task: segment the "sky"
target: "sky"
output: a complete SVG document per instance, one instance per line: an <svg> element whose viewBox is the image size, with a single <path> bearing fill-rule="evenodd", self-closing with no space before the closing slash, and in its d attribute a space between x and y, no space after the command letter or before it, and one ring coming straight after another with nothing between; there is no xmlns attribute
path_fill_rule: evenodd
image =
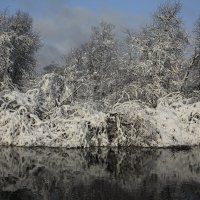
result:
<svg viewBox="0 0 200 200"><path fill-rule="evenodd" d="M43 47L40 50L37 55L38 61L38 66L41 68L49 64L54 63L62 64L64 62L64 58L71 49L87 41L90 35L91 26L97 25L102 21L113 23L116 27L117 33L123 33L124 28L128 28L135 30L149 22L153 13L158 9L156 8L167 0L0 0L0 6L1 10L7 9L11 14L20 9L21 10L29 13L34 18L34 28L40 35ZM200 15L200 0L179 0L183 4L181 15L185 27L190 33L196 20ZM173 2L173 0L168 0L169 2Z"/></svg>

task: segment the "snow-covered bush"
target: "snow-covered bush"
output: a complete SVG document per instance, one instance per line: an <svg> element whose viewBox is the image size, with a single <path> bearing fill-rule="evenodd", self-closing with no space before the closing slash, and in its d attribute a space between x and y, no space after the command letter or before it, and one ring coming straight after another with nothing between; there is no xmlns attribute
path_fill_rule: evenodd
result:
<svg viewBox="0 0 200 200"><path fill-rule="evenodd" d="M200 120L199 116L200 112L200 106L199 102L195 103L192 102L192 99L183 99L181 95L172 94L170 95L159 99L158 104L156 108L150 108L143 104L132 101L126 103L118 104L114 107L114 113L120 113L121 118L120 123L120 127L122 131L122 134L125 138L122 144L127 145L152 146L161 146L190 145L198 145L200 142Z"/></svg>
<svg viewBox="0 0 200 200"><path fill-rule="evenodd" d="M21 93L18 91L5 91L1 93L0 110L0 145L31 146L72 147L107 146L128 146L132 145L148 147L158 147L178 145L195 145L200 144L200 102L194 103L190 100L185 100L180 96L174 95L165 97L159 100L156 108L151 108L146 104L135 101L130 101L122 103L117 103L109 113L104 113L96 110L94 105L87 103L84 104L76 103L69 105L64 104L43 111L42 118L38 112L38 106L40 102L39 94L40 90L36 89Z"/></svg>
<svg viewBox="0 0 200 200"><path fill-rule="evenodd" d="M106 145L106 133L105 135L106 119L107 115L101 112L96 111L91 104L87 103L88 104L69 104L69 99L72 91L66 86L64 78L60 75L59 75L53 73L44 75L41 79L37 89L28 90L25 94L15 89L14 91L6 90L2 91L0 95L0 145L32 146L75 147L86 147L91 145L96 146L103 144Z"/></svg>
<svg viewBox="0 0 200 200"><path fill-rule="evenodd" d="M41 103L38 99L39 90L35 90L33 91L29 91L26 93L21 93L18 91L9 92L5 92L5 94L2 94L1 100L0 113L0 144L3 145L32 146L50 146L81 147L85 147L92 143L98 144L98 133L105 124L106 114L101 113L94 110L90 107L86 105L63 105L59 107L55 107L50 110L43 113L44 119L39 118L38 109L38 103ZM93 138L93 141L90 139Z"/></svg>
<svg viewBox="0 0 200 200"><path fill-rule="evenodd" d="M51 74L46 74L43 76L42 77L38 85L39 89L38 100L40 104L39 106L41 106L47 110L49 110L53 108L61 105L65 103L65 104L70 102L73 92L73 90L69 88L69 87L64 77L58 74L54 73L49 73Z"/></svg>

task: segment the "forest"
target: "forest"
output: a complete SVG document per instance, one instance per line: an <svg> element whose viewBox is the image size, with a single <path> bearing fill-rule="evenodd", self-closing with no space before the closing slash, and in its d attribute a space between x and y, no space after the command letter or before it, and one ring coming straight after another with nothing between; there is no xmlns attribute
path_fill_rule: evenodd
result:
<svg viewBox="0 0 200 200"><path fill-rule="evenodd" d="M42 45L41 35L34 30L32 17L27 13L19 11L12 15L7 11L0 11L0 145L64 147L123 146L159 147L178 146L200 145L200 18L197 19L192 32L187 31L180 15L182 7L181 2L166 3L158 7L152 16L151 23L145 25L138 30L124 29L119 39L116 32L115 25L103 21L99 25L91 27L91 32L89 40L77 48L72 49L66 56L64 65L50 65L45 67L42 74L37 72L37 65L36 54Z"/></svg>

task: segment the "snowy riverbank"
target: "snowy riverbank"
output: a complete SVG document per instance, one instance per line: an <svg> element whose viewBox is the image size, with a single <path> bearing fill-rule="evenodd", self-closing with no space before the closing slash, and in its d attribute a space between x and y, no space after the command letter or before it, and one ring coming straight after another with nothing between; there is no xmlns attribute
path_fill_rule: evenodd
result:
<svg viewBox="0 0 200 200"><path fill-rule="evenodd" d="M151 108L139 102L133 101L115 104L111 110L107 113L100 112L96 110L89 104L57 105L56 107L52 107L43 111L43 116L38 112L42 109L38 107L39 103L39 92L41 97L41 91L35 89L25 93L21 93L17 91L5 91L1 93L0 122L0 145L29 146L68 147L69 148L97 146L128 146L132 145L146 147L163 147L185 145L191 146L200 144L200 102L192 102L192 100L184 100L178 95L173 95L160 99L157 108Z"/></svg>

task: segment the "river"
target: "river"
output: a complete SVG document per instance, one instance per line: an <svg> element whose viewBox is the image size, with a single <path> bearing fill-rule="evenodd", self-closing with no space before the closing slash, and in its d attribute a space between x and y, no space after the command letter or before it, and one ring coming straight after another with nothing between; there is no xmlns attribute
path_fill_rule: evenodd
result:
<svg viewBox="0 0 200 200"><path fill-rule="evenodd" d="M105 148L83 149L45 148L30 148L8 147L0 147L0 200L63 200L67 199L72 200L130 200L175 200L200 200L200 148L166 149L148 149L128 147L126 148Z"/></svg>

